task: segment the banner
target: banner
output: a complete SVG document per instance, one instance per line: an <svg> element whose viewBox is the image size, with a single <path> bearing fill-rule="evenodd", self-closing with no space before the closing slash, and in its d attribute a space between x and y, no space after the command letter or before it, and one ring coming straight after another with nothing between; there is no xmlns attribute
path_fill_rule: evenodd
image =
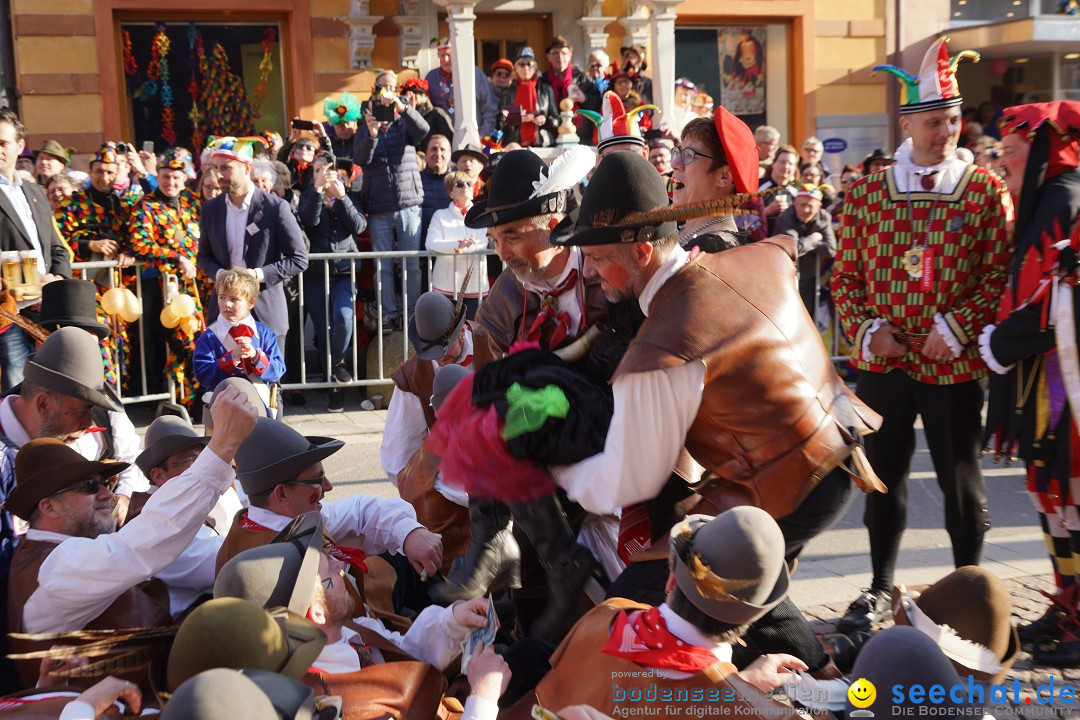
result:
<svg viewBox="0 0 1080 720"><path fill-rule="evenodd" d="M719 52L721 59L721 104L736 115L755 115L764 114L766 109L765 80L765 47L766 29L764 25L743 27L724 27L718 32Z"/></svg>

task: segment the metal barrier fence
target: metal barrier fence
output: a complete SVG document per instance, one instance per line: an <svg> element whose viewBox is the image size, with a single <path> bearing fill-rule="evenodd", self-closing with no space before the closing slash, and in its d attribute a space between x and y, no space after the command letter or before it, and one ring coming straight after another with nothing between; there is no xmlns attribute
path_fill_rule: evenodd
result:
<svg viewBox="0 0 1080 720"><path fill-rule="evenodd" d="M408 294L409 275L407 259L416 258L426 266L424 290L431 290L435 261L451 263L456 278L470 262L476 266L474 273L487 274L486 262L495 253L488 251L465 254L442 254L429 251L392 251L387 252L333 253L314 253L309 255L309 269L295 278L296 299L289 302L290 328L302 328L298 371L288 372L288 358L286 354L287 381L281 383L282 390L308 390L389 385L392 381L385 371L386 352L392 335L385 333L381 308L383 263L400 263L393 276L401 291L400 307L404 310L414 301ZM354 379L346 384L330 378L332 363L330 344L334 311L329 290L332 278L331 263L343 260L350 261L348 273L351 303L353 308L351 334L345 358ZM139 358L137 377L129 377L130 389L126 395L119 389L123 404L159 402L159 412L166 408L187 417L187 411L177 400L177 390L171 377L166 377L166 392L150 392L149 388L146 343L148 332L137 332L137 343L132 343L132 356ZM359 345L360 330L364 322L364 314L357 312L357 278L365 272L362 263L373 263L373 301L377 309L371 343L376 346L375 356L377 367L366 367L366 378L357 377L361 357L368 349ZM305 297L305 286L318 276L327 292L322 293L324 324L312 328L318 361L309 363L306 326L309 315ZM74 276L89 280L107 268L111 285L116 261L73 263ZM134 290L145 310L149 292L164 293L158 281L147 281L142 278L143 265L137 263ZM850 356L838 354L841 332L835 315L830 319L831 327L829 349L834 362L846 362ZM407 331L392 341L400 341L402 358L409 357L410 351ZM138 323L160 323L156 315L144 312ZM478 301L482 304L485 295L481 292ZM408 327L406 318L402 324L402 331Z"/></svg>

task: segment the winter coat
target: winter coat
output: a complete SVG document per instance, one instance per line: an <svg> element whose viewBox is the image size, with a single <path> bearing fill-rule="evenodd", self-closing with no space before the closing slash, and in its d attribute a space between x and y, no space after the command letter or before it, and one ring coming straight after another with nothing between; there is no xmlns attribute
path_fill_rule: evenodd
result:
<svg viewBox="0 0 1080 720"><path fill-rule="evenodd" d="M363 173L362 178L361 201L364 208L371 214L389 213L420 205L424 199L415 147L429 132L429 125L412 107L406 107L404 112L384 130L380 130L374 138L364 127L360 129L354 142L354 162L362 167Z"/></svg>

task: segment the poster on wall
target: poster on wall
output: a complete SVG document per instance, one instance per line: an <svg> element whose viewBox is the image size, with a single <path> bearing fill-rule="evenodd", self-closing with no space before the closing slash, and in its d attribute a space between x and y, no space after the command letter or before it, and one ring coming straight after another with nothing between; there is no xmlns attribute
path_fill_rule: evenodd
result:
<svg viewBox="0 0 1080 720"><path fill-rule="evenodd" d="M718 32L719 52L721 59L721 102L729 111L740 116L764 114L766 109L765 62L766 26L732 26L723 28Z"/></svg>

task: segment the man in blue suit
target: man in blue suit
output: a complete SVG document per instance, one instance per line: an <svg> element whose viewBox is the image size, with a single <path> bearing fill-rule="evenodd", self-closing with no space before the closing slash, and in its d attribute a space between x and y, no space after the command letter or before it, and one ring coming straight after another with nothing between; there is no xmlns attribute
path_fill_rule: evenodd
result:
<svg viewBox="0 0 1080 720"><path fill-rule="evenodd" d="M260 283L261 287L253 313L256 319L274 331L281 351L290 325L282 282L308 268L308 257L299 225L289 206L283 199L256 188L250 177L253 154L251 143L257 139L226 137L215 139L210 172L216 172L223 194L204 203L200 221L200 237L197 264L213 280L223 271L234 267L248 269ZM206 299L209 322L217 317L216 295Z"/></svg>

